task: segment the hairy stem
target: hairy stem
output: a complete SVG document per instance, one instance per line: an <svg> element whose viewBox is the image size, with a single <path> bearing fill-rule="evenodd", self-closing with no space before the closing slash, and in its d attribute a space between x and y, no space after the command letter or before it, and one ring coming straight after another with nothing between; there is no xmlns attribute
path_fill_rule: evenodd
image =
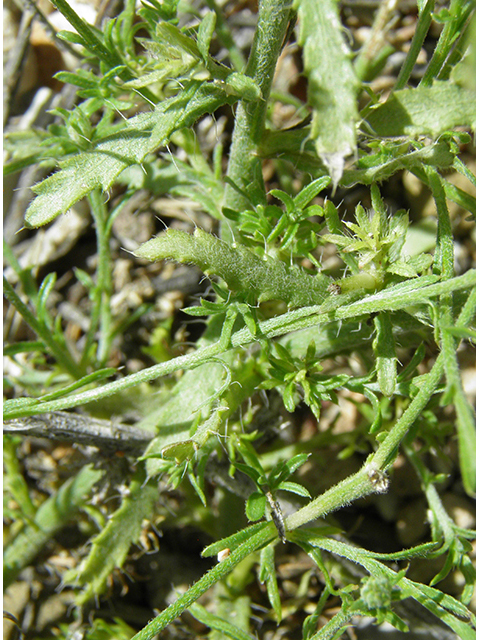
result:
<svg viewBox="0 0 480 640"><path fill-rule="evenodd" d="M252 206L248 199L251 194L253 201L259 203L266 200L261 167L261 161L257 153L264 129L267 106L276 64L283 42L291 13L291 0L262 0L259 6L258 21L254 40L245 72L248 76L252 77L261 90L262 98L256 102L240 101L237 108L235 127L230 152L227 176L232 184L226 185L224 206L238 211ZM232 232L223 224L222 239L230 239Z"/></svg>
<svg viewBox="0 0 480 640"><path fill-rule="evenodd" d="M277 536L272 523L266 523L265 527L252 535L249 539L233 550L229 556L217 564L188 590L138 633L131 640L150 640L158 633L174 620L193 603L208 589L221 579L230 573L235 566L250 554L263 547L273 540Z"/></svg>
<svg viewBox="0 0 480 640"><path fill-rule="evenodd" d="M323 305L302 308L262 322L258 327L263 338L271 338L307 327L385 310L401 309L411 304L422 303L429 299L450 291L474 287L476 279L475 270L471 270L461 276L415 290L388 291L380 292L354 303L341 306L346 299L342 296L330 296ZM4 419L32 415L74 407L104 398L141 383L153 380L181 369L191 369L205 363L224 352L221 345L217 342L193 352L153 366L97 388L52 401L42 402L32 398L21 398L6 401L4 405ZM233 348L245 346L255 341L247 327L232 335L230 344ZM461 313L457 322L463 317Z"/></svg>
<svg viewBox="0 0 480 640"><path fill-rule="evenodd" d="M421 413L437 388L444 372L444 355L440 354L430 372L422 381L422 386L403 414L375 452L358 472L348 477L313 500L307 505L287 518L285 524L287 531L295 529L308 522L323 516L348 504L354 500L376 492L383 492L387 487L387 480L384 473L393 463L400 443ZM472 301L475 297L471 294L457 320L455 327L461 327L470 321L474 313Z"/></svg>
<svg viewBox="0 0 480 640"><path fill-rule="evenodd" d="M104 200L104 196L97 188L89 196L92 214L95 221L97 239L98 253L97 281L96 285L95 300L98 307L99 325L99 340L97 352L97 361L102 366L108 358L112 334L110 297L113 289L111 272L112 272L109 243L110 238L108 220L108 212Z"/></svg>

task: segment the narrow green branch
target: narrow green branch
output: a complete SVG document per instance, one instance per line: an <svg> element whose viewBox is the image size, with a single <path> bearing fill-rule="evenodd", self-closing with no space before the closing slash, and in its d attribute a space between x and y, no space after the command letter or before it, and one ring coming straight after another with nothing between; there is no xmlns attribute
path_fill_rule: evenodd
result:
<svg viewBox="0 0 480 640"><path fill-rule="evenodd" d="M443 369L444 367L442 354L440 354L437 359L429 374L423 379L421 388L401 417L383 441L374 455L372 460L379 468L384 469L388 468L394 461L398 447L403 439L434 393L443 375Z"/></svg>
<svg viewBox="0 0 480 640"><path fill-rule="evenodd" d="M276 531L272 522L268 522L261 530L251 536L251 538L233 550L230 555L216 565L209 571L187 591L138 633L131 640L150 640L174 620L212 586L228 574L246 557L270 543L277 535Z"/></svg>
<svg viewBox="0 0 480 640"><path fill-rule="evenodd" d="M265 191L262 174L261 160L257 154L264 129L269 97L276 65L291 14L291 0L262 0L259 6L258 21L253 44L245 72L248 76L252 77L261 90L262 98L255 102L242 100L237 107L235 127L231 146L227 177L236 185L237 189L230 185L226 186L224 203L226 207L240 211L252 206L248 200L238 189L255 195L255 202L260 203L265 200ZM227 239L227 229L222 229L222 239Z"/></svg>
<svg viewBox="0 0 480 640"><path fill-rule="evenodd" d="M427 166L425 169L437 210L438 219L437 228L437 238L434 263L434 272L439 273L443 280L453 277L454 273L454 261L453 236L449 212L447 207L445 191L441 180L436 170L432 167Z"/></svg>
<svg viewBox="0 0 480 640"><path fill-rule="evenodd" d="M52 401L43 402L32 399L21 398L8 401L4 404L4 419L33 415L79 406L108 397L143 382L147 382L182 369L190 369L204 363L213 357L219 355L221 350L219 346L215 344L187 355L179 357L117 380L99 388L90 390L64 398L60 398ZM35 404L27 405L23 404L25 400L31 400Z"/></svg>
<svg viewBox="0 0 480 640"><path fill-rule="evenodd" d="M460 469L465 490L469 495L474 496L476 488L476 446L475 423L473 409L469 403L463 387L458 361L456 355L456 341L452 332L451 313L446 313L441 304L442 315L439 320L441 341L445 374L447 383L447 397L453 397L457 418L456 423L459 446Z"/></svg>
<svg viewBox="0 0 480 640"><path fill-rule="evenodd" d="M104 195L96 188L88 197L90 202L92 215L95 221L98 251L97 281L95 286L94 307L94 315L99 321L99 340L97 352L97 361L100 366L104 366L109 354L112 335L111 316L111 294L113 289L112 280L112 269L109 243L110 239L107 208L104 201ZM85 353L88 357L86 348Z"/></svg>
<svg viewBox="0 0 480 640"><path fill-rule="evenodd" d="M393 461L392 459L400 443L429 400L431 396L435 391L444 373L446 353L443 351L438 357L429 374L424 377L421 387L417 394L396 424L379 447L372 459L373 463L383 470L389 467ZM472 291L456 321L455 326L459 328L464 326L470 322L475 312L475 291Z"/></svg>
<svg viewBox="0 0 480 640"><path fill-rule="evenodd" d="M323 305L303 308L260 323L259 334L264 338L271 338L304 328L384 310L400 309L412 304L421 303L446 292L473 287L476 281L475 270L471 270L459 277L421 288L415 290L416 282L411 283L410 288L393 289L378 293L348 305L340 306L346 299L342 296L330 296ZM207 362L212 358L224 352L220 343L216 342L195 352L167 361L95 389L48 402L42 402L23 398L7 401L4 406L4 418L14 418L70 408L78 406L107 397L143 382L148 382L182 369L191 369ZM231 348L245 346L255 341L249 329L245 328L235 333L231 338ZM25 399L33 403L27 406Z"/></svg>
<svg viewBox="0 0 480 640"><path fill-rule="evenodd" d="M384 472L393 464L399 445L436 390L443 375L444 369L443 355L440 354L430 372L423 380L421 388L401 417L382 442L377 450L359 471L328 490L304 507L287 518L285 524L287 530L293 530L308 522L323 516L348 504L354 500L372 493L385 491L389 484ZM456 327L463 326L471 320L475 311L472 302L473 294L471 294L457 320Z"/></svg>
<svg viewBox="0 0 480 640"><path fill-rule="evenodd" d="M454 45L462 33L472 14L475 9L475 4L474 0L452 0L448 9L449 19L445 20L443 28L430 61L421 81L419 86L431 86L435 79L438 79L443 66L451 52Z"/></svg>
<svg viewBox="0 0 480 640"><path fill-rule="evenodd" d="M365 496L376 491L368 474L368 469L365 465L360 471L348 477L313 500L307 505L289 516L285 520L285 527L287 531L296 529L306 523L328 514L348 504L357 499Z"/></svg>
<svg viewBox="0 0 480 640"><path fill-rule="evenodd" d="M403 89L406 85L418 58L420 52L429 29L432 22L432 15L435 5L435 0L427 0L424 5L420 13L412 42L409 50L405 59L394 87L394 91Z"/></svg>
<svg viewBox="0 0 480 640"><path fill-rule="evenodd" d="M471 495L475 495L476 473L476 444L474 416L464 391L456 354L457 343L451 331L453 325L452 294L448 293L441 296L437 314L444 368L447 384L447 397L453 397L457 418L456 422L459 441L459 453L462 478L466 492ZM434 265L444 281L452 277L454 272L454 258L453 235L444 187L437 172L431 167L427 167L426 171L438 213L438 221L437 244Z"/></svg>

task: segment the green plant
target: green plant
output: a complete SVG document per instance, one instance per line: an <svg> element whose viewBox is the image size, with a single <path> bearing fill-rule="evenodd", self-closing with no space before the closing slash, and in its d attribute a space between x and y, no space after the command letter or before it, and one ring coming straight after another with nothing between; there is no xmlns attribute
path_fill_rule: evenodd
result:
<svg viewBox="0 0 480 640"><path fill-rule="evenodd" d="M391 94L384 103L371 85L394 49L379 49L373 34L387 34L391 17L386 2L376 16L371 37L354 56L345 41L337 3L333 0L261 0L248 61L244 64L221 6L209 0L199 13L174 1L145 0L140 9L127 0L121 13L98 29L83 22L65 0L53 0L76 31L58 36L80 47L88 68L57 74L60 80L78 86L76 106L56 109L49 129L8 133L6 174L36 164L56 171L32 188L36 195L25 213L28 228L45 225L86 197L95 225L98 259L95 277L77 267L75 274L90 298L90 323L81 343L66 339L60 314L51 312L56 276L50 272L39 285L7 244L5 252L17 285L4 279L4 295L36 335L36 339L6 345L6 352L22 369L10 377L4 416L9 431L39 429L34 416L85 406L89 415L109 416L114 395L119 416L134 404L139 426L151 434L146 450L125 447L132 463L122 470L123 495L110 511L86 502L86 494L105 495L120 482L114 469L95 470L88 465L56 488L49 499L30 492L15 454L19 441L6 434L5 461L9 527L5 555L7 586L37 555L49 538L78 513L91 544L87 555L62 580L75 590L79 616L90 600L103 596L113 573L127 564L132 545L143 540L145 521L168 520L168 510L158 504L159 479L184 493L178 517L218 539L203 550L203 555L223 558L134 636L137 640L151 639L187 610L211 630L209 637L251 638L251 599L246 595L251 566L256 560L276 624L287 618L275 561L279 540L308 555L321 587L314 609L302 621L304 639L338 638L355 615L368 616L406 632L412 624L401 603L411 597L463 639L474 638L474 620L469 608L474 579L469 553L474 532L455 523L445 510L437 486L446 478L429 467L427 451L443 452L454 436L458 439L460 473L465 493L472 496L475 484L475 448L473 412L464 389L456 350L474 339L475 271L454 272L454 237L447 199L474 214L473 198L448 178L451 170L473 179L459 155L474 123L473 93L465 78L471 70L468 48L473 2L454 1L435 15L433 1L420 2L416 31ZM168 355L153 365L125 375L108 365L125 329L148 311L144 304L135 314L114 315L111 242L114 222L140 189L154 198L166 194L198 203L219 234L169 228L134 251L136 259L194 264L211 278L215 296L184 310L192 317L206 317L206 328L193 349L172 357L173 346L148 351ZM353 545L335 521L304 527L362 498L388 493L391 470L400 458L416 471L429 510L430 540L390 554ZM336 433L332 425L311 437L282 442L275 430L280 411L268 420L259 419L264 391L296 417L305 403L318 422L325 407L346 397L363 417L349 433ZM380 189L401 172L413 174L433 195L437 226L431 247L423 248L415 241L422 225L403 208L390 212ZM308 106L290 93L272 94L273 72L297 18L308 92ZM324 448L342 460L358 455L357 470L319 493L312 482L288 479ZM220 140L211 155L202 151L194 129L197 120L235 103L236 110L227 168L222 167L223 146ZM432 20L444 26L421 83L405 88ZM408 578L408 568L393 565L421 557L436 561L445 555L445 563L428 584ZM270 110L275 100L311 114L292 128L274 129ZM372 204L368 211L361 203L343 224L335 193L348 194L362 184ZM455 569L463 575L464 587L457 599L433 586ZM216 524L210 502L212 476L229 487ZM91 637L134 634L125 622L98 622ZM267 191L261 166L269 158L278 187ZM250 525L233 515L235 492L244 499ZM208 610L196 602L212 586L216 586ZM217 61L214 45L228 51L229 65ZM297 601L304 599L310 572L297 589ZM80 439L80 426L72 417L70 438ZM330 255L335 266L323 269L322 251ZM284 491L310 501L300 508ZM334 615L321 619L332 602L338 605ZM234 533L226 522L229 516L240 526ZM89 443L99 445L98 435L88 433ZM115 194L114 202L105 202L104 191ZM455 408L455 431L447 412ZM361 364L351 367L354 352ZM334 364L344 356L341 372Z"/></svg>

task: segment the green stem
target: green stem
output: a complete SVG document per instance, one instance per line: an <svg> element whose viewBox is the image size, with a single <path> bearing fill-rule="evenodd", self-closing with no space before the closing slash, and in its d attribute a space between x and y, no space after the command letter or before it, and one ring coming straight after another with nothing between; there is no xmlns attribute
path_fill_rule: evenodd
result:
<svg viewBox="0 0 480 640"><path fill-rule="evenodd" d="M97 238L98 256L97 279L95 291L95 304L97 308L95 314L99 320L99 337L97 353L97 361L100 366L104 365L109 355L112 334L111 317L111 296L113 288L111 272L112 268L109 244L110 237L108 219L108 211L104 201L104 196L97 188L88 197L90 202L92 215L95 221L96 234Z"/></svg>
<svg viewBox="0 0 480 640"><path fill-rule="evenodd" d="M332 638L338 638L340 631L345 629L349 626L348 623L354 614L349 610L348 603L340 609L315 635L311 636L310 640L329 640Z"/></svg>
<svg viewBox="0 0 480 640"><path fill-rule="evenodd" d="M376 452L373 457L372 462L382 469L385 469L392 465L396 451L402 440L409 430L413 423L418 417L436 390L443 375L444 369L443 355L440 353L429 374L424 377L421 388L401 417L383 441Z"/></svg>
<svg viewBox="0 0 480 640"><path fill-rule="evenodd" d="M441 301L440 306L440 315L439 320L440 334L445 373L447 384L447 398L452 396L457 418L456 424L459 446L460 469L465 490L471 496L475 496L476 476L476 444L475 425L473 409L466 396L463 386L456 353L457 342L451 330L452 326L452 316L451 303Z"/></svg>
<svg viewBox="0 0 480 640"><path fill-rule="evenodd" d="M233 550L229 556L217 564L187 591L131 639L133 640L150 640L174 620L212 586L228 574L246 557L270 543L277 535L273 522L268 522L264 528L251 536L251 538Z"/></svg>
<svg viewBox="0 0 480 640"><path fill-rule="evenodd" d="M436 170L432 167L425 166L425 169L428 179L430 189L434 198L437 211L438 219L436 247L434 260L433 271L439 274L443 281L454 276L454 261L453 238L450 216L446 202L446 197L444 187Z"/></svg>
<svg viewBox="0 0 480 640"><path fill-rule="evenodd" d="M425 73L420 83L420 86L431 86L433 82L438 76L445 62L451 51L451 48L461 34L474 10L475 10L475 2L472 0L452 0L448 12L450 16L443 28L436 45L435 50L429 63Z"/></svg>
<svg viewBox="0 0 480 640"><path fill-rule="evenodd" d="M361 470L345 479L329 489L302 508L285 519L285 527L287 531L294 530L306 523L321 517L346 505L357 499L376 491L368 474L368 469L365 465Z"/></svg>
<svg viewBox="0 0 480 640"><path fill-rule="evenodd" d="M453 323L452 294L448 293L440 297L440 303L438 309L438 324L440 332L440 339L447 385L447 395L452 395L457 417L457 430L459 441L460 468L465 489L469 495L475 495L476 467L476 445L474 416L464 391L456 354L457 343L451 331ZM434 265L444 280L451 278L454 272L454 256L452 228L443 185L436 171L431 167L425 167L437 209L438 223L437 242Z"/></svg>
<svg viewBox="0 0 480 640"><path fill-rule="evenodd" d="M335 309L333 303L340 305L346 300L342 296L328 298L324 305L308 307L284 314L260 323L259 334L264 338L271 338L304 328L375 312L400 309L413 304L424 302L429 299L450 291L474 287L476 280L475 270L471 270L459 277L408 292L380 292L360 301ZM6 401L4 405L4 418L14 418L74 407L104 398L144 382L148 382L181 369L191 369L207 362L212 358L222 353L221 346L218 342L196 351L156 365L95 389L49 402L37 402L29 406L22 406L26 398ZM247 327L235 333L231 338L231 348L246 346L255 341ZM330 308L328 312L323 312L327 304Z"/></svg>
<svg viewBox="0 0 480 640"><path fill-rule="evenodd" d="M378 491L376 476L393 463L398 446L422 411L435 391L443 374L443 359L440 355L430 373L425 378L421 389L379 447L377 451L359 471L331 488L304 507L287 518L285 524L287 531L298 528L302 525L325 515L344 506L357 499Z"/></svg>
<svg viewBox="0 0 480 640"><path fill-rule="evenodd" d="M287 518L285 524L287 531L295 529L308 522L340 508L354 500L372 493L383 490L378 480L382 475L393 463L399 445L436 390L444 372L444 354L440 354L430 372L422 381L422 386L408 407L376 451L359 471L328 490L304 507ZM472 292L459 315L455 327L462 327L469 323L475 312L474 293Z"/></svg>
<svg viewBox="0 0 480 640"><path fill-rule="evenodd" d="M262 0L259 6L258 21L253 44L245 72L248 76L252 77L261 90L262 98L256 102L240 101L237 108L235 125L230 152L227 176L237 189L230 184L226 185L224 206L239 211L251 207L249 198L258 203L265 201L265 187L263 182L261 160L257 154L264 129L268 103L276 65L291 14L291 0ZM222 237L226 240L228 228L222 231Z"/></svg>
<svg viewBox="0 0 480 640"><path fill-rule="evenodd" d="M471 213L475 216L476 212L476 198L451 183L442 176L438 175L443 187L447 198L451 201L457 204ZM409 171L425 185L430 186L430 183L424 168L418 167L416 168L410 168ZM458 166L455 166L455 160L454 165L457 170L459 170Z"/></svg>
<svg viewBox="0 0 480 640"><path fill-rule="evenodd" d="M444 543L441 549L438 549L438 555L445 552L452 542L454 536L453 523L451 519L448 515L436 489L432 475L423 463L419 455L410 444L405 443L402 447L421 481L429 507L432 512L435 516L444 538ZM432 530L432 538L439 534Z"/></svg>
<svg viewBox="0 0 480 640"><path fill-rule="evenodd" d="M434 10L435 0L427 0L419 16L413 39L409 50L401 69L394 87L394 91L403 89L406 85L418 58L422 46L431 24L432 20L432 13Z"/></svg>

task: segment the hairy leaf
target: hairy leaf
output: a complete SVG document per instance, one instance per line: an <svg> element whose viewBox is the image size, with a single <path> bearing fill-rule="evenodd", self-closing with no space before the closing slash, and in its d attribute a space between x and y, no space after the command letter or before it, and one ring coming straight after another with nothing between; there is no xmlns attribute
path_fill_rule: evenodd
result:
<svg viewBox="0 0 480 640"><path fill-rule="evenodd" d="M296 0L294 6L298 11L300 19L299 43L303 45L305 69L309 80L308 95L309 101L313 108L313 118L311 134L318 154L327 167L335 186L342 177L345 157L351 154L356 146L356 137L355 124L358 118L356 96L359 83L350 60L350 52L344 39L342 26L339 20L337 2L333 0L323 0L320 7L317 0Z"/></svg>
<svg viewBox="0 0 480 640"><path fill-rule="evenodd" d="M281 300L285 302L291 307L297 307L318 304L327 297L327 289L332 280L324 275L311 276L297 266L289 267L282 262L269 256L261 258L246 247L239 245L231 245L197 228L193 235L171 229L143 245L134 253L138 257L153 260L159 260L171 258L183 263L194 263L207 275L216 275L221 277L233 291L251 292L258 301Z"/></svg>
<svg viewBox="0 0 480 640"><path fill-rule="evenodd" d="M212 112L223 104L233 102L236 98L228 95L219 84L207 83L194 81L177 96L165 100L158 104L153 112L140 114L128 120L123 131L106 137L89 150L69 158L61 164L61 170L35 186L33 190L37 195L26 212L26 224L31 227L41 226L51 221L58 215L65 212L76 202L96 188L108 189L123 170L132 165L141 163L149 153L166 144L170 135L176 130L190 126L203 114Z"/></svg>
<svg viewBox="0 0 480 640"><path fill-rule="evenodd" d="M254 640L254 636L253 636L237 626L232 624L224 618L210 613L203 607L197 603L195 603L190 606L189 610L192 615L203 624L222 634L222 637L227 637L232 638L235 640Z"/></svg>
<svg viewBox="0 0 480 640"><path fill-rule="evenodd" d="M387 101L373 110L367 118L367 122L376 135L387 137L428 135L434 138L457 126L475 127L475 93L448 82L436 82L430 87L421 87L393 92Z"/></svg>
<svg viewBox="0 0 480 640"><path fill-rule="evenodd" d="M100 479L103 472L93 469L93 465L87 465L74 477L67 480L58 491L45 501L36 513L33 523L21 530L11 544L6 546L4 554L4 571L3 575L5 588L13 582L22 569L30 563L47 543L51 541L58 531L72 519L85 502L92 488Z"/></svg>

